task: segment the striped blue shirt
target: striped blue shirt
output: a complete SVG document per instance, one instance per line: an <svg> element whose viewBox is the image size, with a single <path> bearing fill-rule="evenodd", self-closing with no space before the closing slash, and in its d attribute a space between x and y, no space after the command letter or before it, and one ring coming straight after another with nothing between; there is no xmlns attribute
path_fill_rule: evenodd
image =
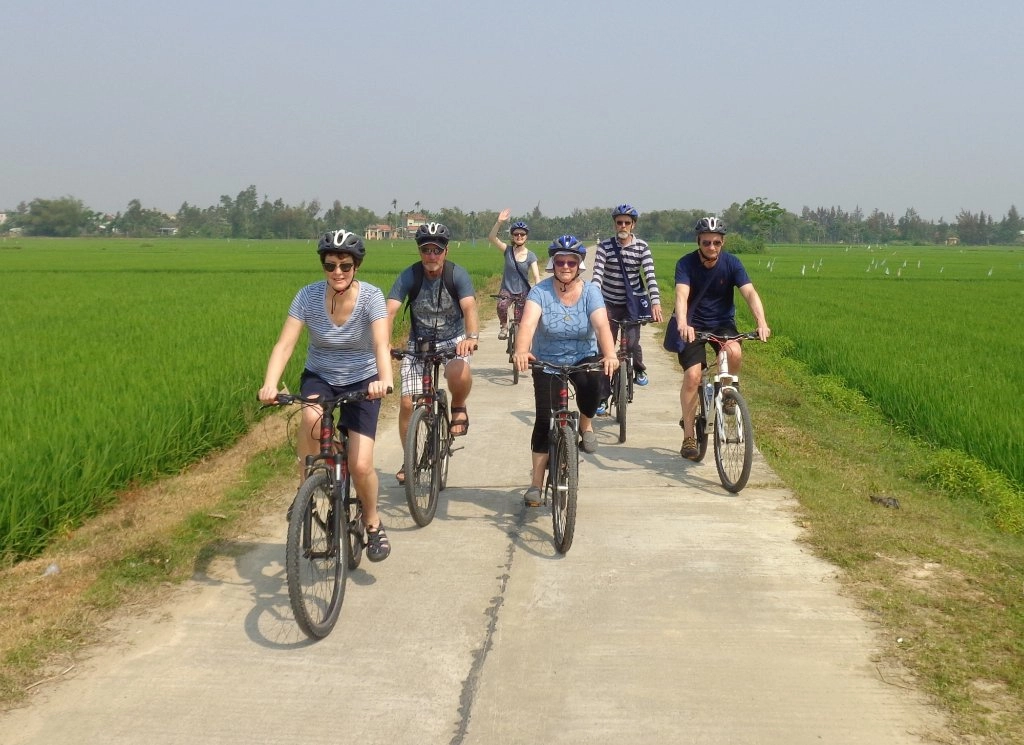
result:
<svg viewBox="0 0 1024 745"><path fill-rule="evenodd" d="M653 259L649 246L645 241L634 236L633 243L621 247L618 252L613 249L617 242L614 236L597 244L596 249L592 281L600 287L606 302L617 305L626 305L626 297L623 273L616 256L620 256L633 289L637 293L642 293L644 284L649 292L652 305L660 304L660 297ZM644 275L644 283L641 284L641 270Z"/></svg>
<svg viewBox="0 0 1024 745"><path fill-rule="evenodd" d="M383 292L374 285L360 280L358 284L358 298L350 316L342 326L335 325L328 312L327 281L323 280L304 287L296 295L289 310L289 316L303 322L308 330L309 343L305 368L319 376L333 386L349 385L369 378L378 373L371 329L373 321L388 318Z"/></svg>

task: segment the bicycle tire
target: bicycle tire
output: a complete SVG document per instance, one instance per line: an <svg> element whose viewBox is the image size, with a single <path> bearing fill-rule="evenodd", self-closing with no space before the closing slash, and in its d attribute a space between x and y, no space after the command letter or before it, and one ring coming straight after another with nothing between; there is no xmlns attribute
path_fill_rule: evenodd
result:
<svg viewBox="0 0 1024 745"><path fill-rule="evenodd" d="M568 425L563 425L558 429L551 467L551 499L553 534L555 548L562 554L568 553L573 541L577 510L579 457L576 431Z"/></svg>
<svg viewBox="0 0 1024 745"><path fill-rule="evenodd" d="M437 460L432 448L433 426L433 412L424 407L416 407L411 415L405 443L405 481L407 501L411 515L418 526L424 527L431 522L436 511L438 491L438 471L435 467Z"/></svg>
<svg viewBox="0 0 1024 745"><path fill-rule="evenodd" d="M438 418L438 427L439 433L438 440L440 448L439 484L438 491L442 491L446 489L451 451L452 438L450 434L450 423L445 411Z"/></svg>
<svg viewBox="0 0 1024 745"><path fill-rule="evenodd" d="M743 489L747 482L750 474L753 456L753 433L748 404L739 392L731 388L722 390L723 410L725 402L730 400L735 403L734 413L728 414L722 413L720 420L716 421L714 436L715 461L722 485L728 492L737 493Z"/></svg>
<svg viewBox="0 0 1024 745"><path fill-rule="evenodd" d="M302 631L312 639L321 639L327 636L336 624L344 597L347 563L341 549L341 515L335 504L331 491L331 478L324 469L316 469L301 485L293 501L286 542L286 574L289 599L295 620Z"/></svg>
<svg viewBox="0 0 1024 745"><path fill-rule="evenodd" d="M614 386L614 398L616 413L616 417L619 427L619 432L618 439L620 443L625 443L627 435L627 412L629 400L629 394L628 385L631 374L628 363L625 367L620 367L615 374L616 378L613 382Z"/></svg>
<svg viewBox="0 0 1024 745"><path fill-rule="evenodd" d="M518 384L520 375L519 370L513 358L515 347L515 339L517 331L517 324L514 322L509 324L509 332L508 337L509 341L508 346L508 351L512 369L512 379L514 385Z"/></svg>
<svg viewBox="0 0 1024 745"><path fill-rule="evenodd" d="M362 521L362 511L358 496L350 500L348 493L348 488L346 485L344 497L346 525L346 559L348 570L356 570L361 562L364 548L367 543L365 526Z"/></svg>

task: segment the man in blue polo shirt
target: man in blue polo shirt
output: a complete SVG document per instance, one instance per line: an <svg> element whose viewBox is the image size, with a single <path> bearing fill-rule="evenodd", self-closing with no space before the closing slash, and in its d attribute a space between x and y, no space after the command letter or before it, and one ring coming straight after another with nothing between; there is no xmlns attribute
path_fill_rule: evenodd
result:
<svg viewBox="0 0 1024 745"><path fill-rule="evenodd" d="M680 424L685 434L679 455L695 461L699 453L695 435L695 413L702 368L707 364L705 343L693 343L697 331L725 335L736 334L733 288L738 288L755 320L760 341L766 341L770 335L761 300L740 260L731 254L724 252L726 228L720 219L709 215L696 223L697 250L680 258L675 269L675 314L684 346L677 356L685 374L680 392L682 415ZM727 346L730 372L738 373L742 362L742 347L738 341Z"/></svg>

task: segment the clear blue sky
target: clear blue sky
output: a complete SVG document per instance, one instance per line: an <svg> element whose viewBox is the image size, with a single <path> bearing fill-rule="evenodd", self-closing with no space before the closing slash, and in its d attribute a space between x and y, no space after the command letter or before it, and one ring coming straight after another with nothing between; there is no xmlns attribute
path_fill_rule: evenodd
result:
<svg viewBox="0 0 1024 745"><path fill-rule="evenodd" d="M2 11L0 151L0 209L33 199L73 195L95 210L124 211L130 199L174 213L184 200L204 208L255 184L261 198L366 206L383 215L395 198L401 207L531 210L536 203L549 216L628 201L643 210L675 208L718 210L759 195L798 213L805 204L902 213L913 206L924 219L952 221L961 209L1003 216L1012 203L1024 210L1024 4L1019 0L933 1L621 2L591 1L315 2L102 0L86 3L13 0Z"/></svg>

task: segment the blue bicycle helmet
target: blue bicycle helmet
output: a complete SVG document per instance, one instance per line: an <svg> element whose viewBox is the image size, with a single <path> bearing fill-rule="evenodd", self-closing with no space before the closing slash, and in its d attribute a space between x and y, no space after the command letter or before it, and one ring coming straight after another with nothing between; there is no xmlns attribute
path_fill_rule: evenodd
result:
<svg viewBox="0 0 1024 745"><path fill-rule="evenodd" d="M365 247L362 240L355 234L342 229L325 232L319 239L317 251L322 261L327 253L336 254L346 254L352 256L357 266L361 264L365 254Z"/></svg>
<svg viewBox="0 0 1024 745"><path fill-rule="evenodd" d="M554 270L554 257L559 254L569 254L577 256L580 259L579 270L585 270L585 260L587 253L586 247L576 236L569 234L565 234L553 241L548 248L549 260L546 268L549 272Z"/></svg>
<svg viewBox="0 0 1024 745"><path fill-rule="evenodd" d="M614 209L612 213L613 218L620 216L627 216L636 221L638 220L639 214L635 208L628 204L621 204Z"/></svg>
<svg viewBox="0 0 1024 745"><path fill-rule="evenodd" d="M527 224L523 221L516 221L511 224L509 228L509 232L511 233L516 230L521 230L529 234L529 228Z"/></svg>

